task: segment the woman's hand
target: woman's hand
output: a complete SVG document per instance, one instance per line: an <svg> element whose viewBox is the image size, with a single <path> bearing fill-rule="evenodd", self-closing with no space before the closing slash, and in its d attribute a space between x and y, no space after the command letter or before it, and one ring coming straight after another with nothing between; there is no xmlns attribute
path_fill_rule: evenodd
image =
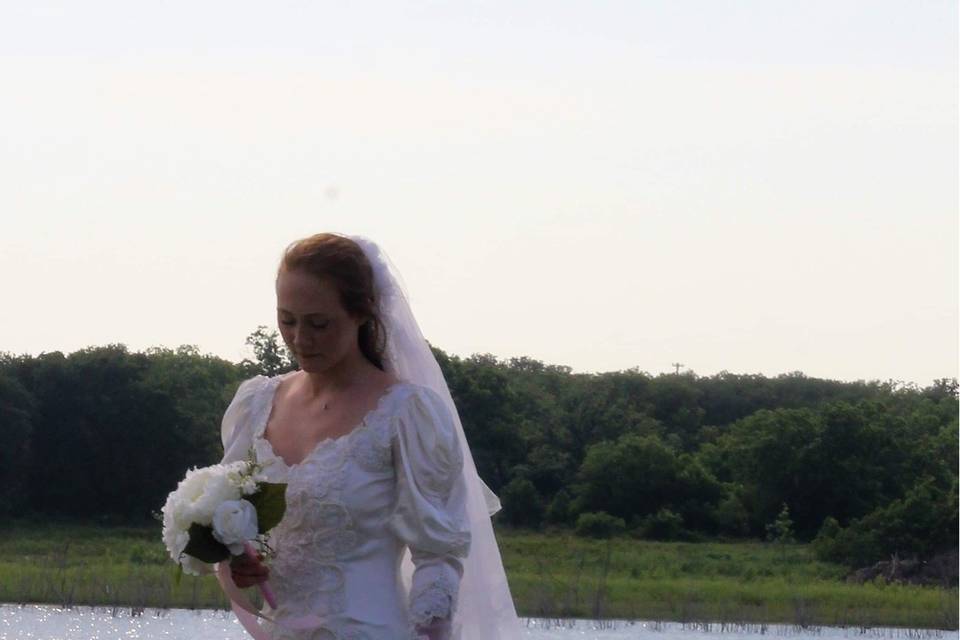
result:
<svg viewBox="0 0 960 640"><path fill-rule="evenodd" d="M431 618L430 622L425 625L417 625L415 628L417 634L422 638L426 638L426 640L449 640L451 632L451 625L449 619Z"/></svg>
<svg viewBox="0 0 960 640"><path fill-rule="evenodd" d="M247 588L266 581L269 575L269 568L261 562L263 555L258 553L256 561L252 560L244 554L232 557L230 563L232 579L237 586L241 588Z"/></svg>

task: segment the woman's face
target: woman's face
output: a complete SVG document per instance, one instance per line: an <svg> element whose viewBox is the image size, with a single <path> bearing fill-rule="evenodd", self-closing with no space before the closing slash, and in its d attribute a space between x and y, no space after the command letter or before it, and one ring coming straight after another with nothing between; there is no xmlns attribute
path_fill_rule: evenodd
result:
<svg viewBox="0 0 960 640"><path fill-rule="evenodd" d="M330 280L320 278L301 270L287 271L283 270L279 273L276 285L278 327L285 344L295 355L302 369L308 372L325 370L337 364L354 350L358 350L358 329L364 320L351 317L341 305L339 293Z"/></svg>

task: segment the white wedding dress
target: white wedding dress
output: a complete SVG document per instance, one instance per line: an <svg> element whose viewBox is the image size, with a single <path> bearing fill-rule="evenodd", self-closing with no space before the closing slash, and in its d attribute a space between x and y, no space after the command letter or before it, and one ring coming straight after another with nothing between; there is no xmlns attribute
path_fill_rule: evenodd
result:
<svg viewBox="0 0 960 640"><path fill-rule="evenodd" d="M243 382L222 419L223 463L245 459L251 449L271 482L286 482L287 511L271 535L270 544L275 550L269 581L277 597L277 610L265 605L261 612L279 623L260 623L277 640L392 640L417 638L412 627L433 617L449 617L456 608L459 583L471 542L462 469L463 459L452 417L438 395L430 387L403 381L392 385L355 429L341 437L322 441L299 465L287 466L263 436L278 385L285 376L257 376ZM318 629L298 631L280 627L284 621L309 614L324 620ZM407 547L415 567L411 585L403 584L401 564Z"/></svg>

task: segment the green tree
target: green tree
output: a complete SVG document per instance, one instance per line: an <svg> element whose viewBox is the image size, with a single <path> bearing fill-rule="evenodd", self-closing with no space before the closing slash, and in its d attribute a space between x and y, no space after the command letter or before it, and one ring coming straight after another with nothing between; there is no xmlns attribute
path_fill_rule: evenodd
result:
<svg viewBox="0 0 960 640"><path fill-rule="evenodd" d="M539 526L542 520L544 511L543 502L531 480L517 476L503 487L499 496L502 504L502 516L510 525L535 528Z"/></svg>
<svg viewBox="0 0 960 640"><path fill-rule="evenodd" d="M784 503L780 512L775 520L766 526L766 530L767 540L776 543L780 547L782 556L785 556L786 550L786 546L795 542L793 527L793 522L790 517L788 506Z"/></svg>
<svg viewBox="0 0 960 640"><path fill-rule="evenodd" d="M146 349L147 365L143 372L143 385L148 388L170 399L179 417L175 425L181 429L182 450L171 452L171 463L184 472L189 466L205 466L218 461L223 453L219 427L225 410L243 376L243 372L234 364L215 356L202 354L193 345L183 345L175 349L157 347Z"/></svg>
<svg viewBox="0 0 960 640"><path fill-rule="evenodd" d="M750 523L749 514L744 502L744 485L732 483L725 488L725 496L718 504L714 513L714 519L719 533L727 534L739 537L748 535L750 530Z"/></svg>
<svg viewBox="0 0 960 640"><path fill-rule="evenodd" d="M255 360L243 359L240 364L246 378L259 374L271 377L290 371L297 370L299 366L294 356L285 345L281 344L280 337L276 329L268 330L267 326L259 325L256 330L246 337L245 343L253 349Z"/></svg>
<svg viewBox="0 0 960 640"><path fill-rule="evenodd" d="M448 359L447 365L450 376L448 380L478 472L492 490L498 492L507 482L512 468L524 462L528 454L527 446L518 427L518 398L504 367L494 356L487 354L477 354L465 360Z"/></svg>
<svg viewBox="0 0 960 640"><path fill-rule="evenodd" d="M824 489L815 472L820 467L816 457L822 453L818 446L822 425L819 415L810 409L782 409L773 411L761 410L735 423L720 440L711 456L703 458L706 463L721 457L732 476L731 481L744 486L744 503L750 516L750 534L760 534L766 524L775 518L783 502L804 505L814 511ZM823 513L816 521L822 521Z"/></svg>
<svg viewBox="0 0 960 640"><path fill-rule="evenodd" d="M650 390L653 409L653 417L664 424L666 432L676 437L682 450L689 452L694 451L698 444L698 436L706 411L699 405L702 395L696 375L692 373L677 375L663 375L651 380Z"/></svg>
<svg viewBox="0 0 960 640"><path fill-rule="evenodd" d="M655 436L641 436L626 434L615 442L601 442L589 448L579 471L576 489L575 512L603 511L628 521L632 516L653 513L672 502L678 494L678 480L681 470L681 465L673 451Z"/></svg>
<svg viewBox="0 0 960 640"><path fill-rule="evenodd" d="M25 483L28 473L30 457L30 442L33 436L33 414L36 410L36 400L10 372L0 368L0 436L4 445L0 448L0 516L21 512L27 507L26 500L28 489Z"/></svg>
<svg viewBox="0 0 960 640"><path fill-rule="evenodd" d="M571 497L569 493L566 489L562 489L555 494L545 513L545 518L547 522L554 524L566 524L570 523L571 517Z"/></svg>
<svg viewBox="0 0 960 640"><path fill-rule="evenodd" d="M956 548L958 533L958 485L956 477L946 486L939 484L933 476L924 476L901 497L852 522L848 527L842 528L834 521L825 521L814 544L815 553L822 559L846 564L853 567L868 565L894 554L904 557L912 556L927 559L939 552Z"/></svg>
<svg viewBox="0 0 960 640"><path fill-rule="evenodd" d="M723 486L696 455L685 453L678 458L680 467L676 484L676 494L672 501L672 508L680 517L687 528L716 534L719 528L716 509L726 494Z"/></svg>
<svg viewBox="0 0 960 640"><path fill-rule="evenodd" d="M37 401L30 446L31 456L28 479L30 508L42 513L79 516L104 515L132 518L147 518L182 473L178 462L187 448L183 421L169 396L142 383L149 359L143 354L130 354L122 344L79 350L67 357L57 352L39 357L24 366L20 380Z"/></svg>

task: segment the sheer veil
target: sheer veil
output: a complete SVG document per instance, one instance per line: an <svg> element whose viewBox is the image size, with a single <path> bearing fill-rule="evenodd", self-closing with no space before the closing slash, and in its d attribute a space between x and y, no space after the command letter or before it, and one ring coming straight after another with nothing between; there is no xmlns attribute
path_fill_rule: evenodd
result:
<svg viewBox="0 0 960 640"><path fill-rule="evenodd" d="M337 234L351 239L361 247L373 268L376 294L381 318L386 331L385 369L400 379L430 387L442 398L453 417L463 454L463 472L467 490L467 513L470 521L471 541L470 553L465 561L457 608L453 621L453 638L459 640L520 640L521 630L510 593L490 517L500 509L500 501L478 475L457 410L442 372L411 311L405 287L396 268L381 248L373 241L358 235ZM402 563L403 580L409 585L414 568L407 550Z"/></svg>

